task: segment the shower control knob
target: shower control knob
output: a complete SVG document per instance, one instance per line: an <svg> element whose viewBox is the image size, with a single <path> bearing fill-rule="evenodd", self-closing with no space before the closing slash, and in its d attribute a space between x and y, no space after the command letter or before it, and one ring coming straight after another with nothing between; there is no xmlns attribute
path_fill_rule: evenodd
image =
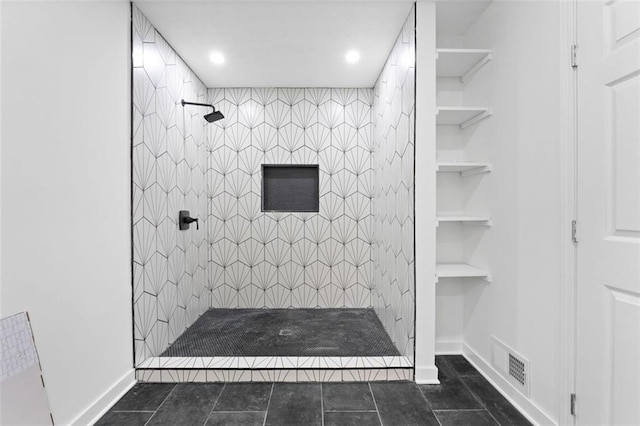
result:
<svg viewBox="0 0 640 426"><path fill-rule="evenodd" d="M199 230L199 222L197 218L194 218L190 217L190 213L189 211L181 210L183 211L179 211L179 229L181 230L185 230L190 229L190 224L194 222L196 223L196 229Z"/></svg>

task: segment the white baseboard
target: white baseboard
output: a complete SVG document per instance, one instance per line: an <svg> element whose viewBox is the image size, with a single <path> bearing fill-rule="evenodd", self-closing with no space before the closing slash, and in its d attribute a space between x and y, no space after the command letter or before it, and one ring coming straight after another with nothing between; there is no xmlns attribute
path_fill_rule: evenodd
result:
<svg viewBox="0 0 640 426"><path fill-rule="evenodd" d="M463 341L436 341L435 346L435 355L458 355L463 353Z"/></svg>
<svg viewBox="0 0 640 426"><path fill-rule="evenodd" d="M111 407L116 402L135 385L136 381L135 376L135 370L131 369L122 377L114 383L114 385L92 403L89 407L74 420L69 424L76 426L81 426L92 425L100 419Z"/></svg>
<svg viewBox="0 0 640 426"><path fill-rule="evenodd" d="M433 366L422 367L416 366L414 367L415 377L415 382L419 384L439 384L438 375L438 370L436 366L432 365Z"/></svg>
<svg viewBox="0 0 640 426"><path fill-rule="evenodd" d="M557 425L557 423L543 410L534 402L526 397L517 390L483 358L467 344L463 344L463 354L468 361L513 405L530 421L535 425Z"/></svg>

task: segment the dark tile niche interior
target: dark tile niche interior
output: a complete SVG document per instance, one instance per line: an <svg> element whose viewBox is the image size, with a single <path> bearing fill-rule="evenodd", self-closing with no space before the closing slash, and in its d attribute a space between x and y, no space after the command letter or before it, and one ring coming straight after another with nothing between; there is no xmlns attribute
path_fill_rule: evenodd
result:
<svg viewBox="0 0 640 426"><path fill-rule="evenodd" d="M271 165L263 164L262 169L262 210L266 212L319 212L319 165Z"/></svg>

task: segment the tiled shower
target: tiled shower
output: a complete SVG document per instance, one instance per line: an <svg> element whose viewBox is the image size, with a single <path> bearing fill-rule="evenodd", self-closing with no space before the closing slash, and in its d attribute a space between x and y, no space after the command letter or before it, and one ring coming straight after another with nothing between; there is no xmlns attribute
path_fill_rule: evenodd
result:
<svg viewBox="0 0 640 426"><path fill-rule="evenodd" d="M365 308L371 306L373 293L371 264L373 184L372 158L373 148L371 109L373 91L369 89L243 89L212 89L209 93L211 102L225 112L226 120L206 126L209 167L207 171L207 189L210 199L207 223L210 248L209 279L213 308ZM319 184L320 206L318 213L261 213L261 164L319 164Z"/></svg>
<svg viewBox="0 0 640 426"><path fill-rule="evenodd" d="M133 266L135 365L159 355L209 308L373 308L400 353L412 361L414 348L414 193L415 17L412 9L374 88L207 88L134 5L132 14L133 70ZM267 213L261 211L261 164L319 164L319 213ZM214 104L226 118L211 124L202 119L202 109L181 105L181 99ZM178 213L181 209L200 219L199 230L178 231Z"/></svg>

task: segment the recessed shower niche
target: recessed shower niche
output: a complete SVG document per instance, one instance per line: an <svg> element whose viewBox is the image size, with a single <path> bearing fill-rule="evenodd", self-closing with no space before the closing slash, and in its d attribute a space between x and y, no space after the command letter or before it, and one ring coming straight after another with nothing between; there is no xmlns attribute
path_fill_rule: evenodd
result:
<svg viewBox="0 0 640 426"><path fill-rule="evenodd" d="M414 168L414 100L415 66L409 61L394 62L393 58L413 58L415 17L412 9L373 88L207 88L133 4L133 136L134 330L136 374L139 381L339 381L404 380L413 378L415 311L413 188ZM178 211L186 210L200 225L183 231L178 230ZM225 118L209 123L201 106L211 106Z"/></svg>
<svg viewBox="0 0 640 426"><path fill-rule="evenodd" d="M319 212L319 166L310 164L300 165L280 165L262 164L262 211L269 212Z"/></svg>

